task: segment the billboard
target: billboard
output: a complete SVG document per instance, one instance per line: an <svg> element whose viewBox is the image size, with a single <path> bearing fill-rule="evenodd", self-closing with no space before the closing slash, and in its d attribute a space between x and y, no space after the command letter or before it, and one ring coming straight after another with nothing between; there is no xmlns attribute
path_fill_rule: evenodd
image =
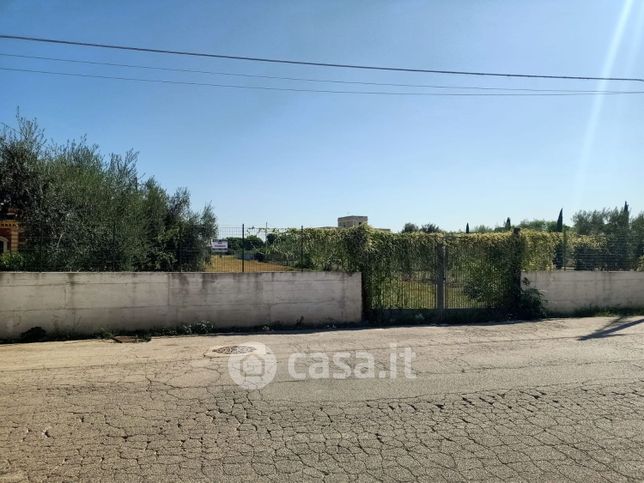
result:
<svg viewBox="0 0 644 483"><path fill-rule="evenodd" d="M226 240L211 240L211 249L216 252L227 252L228 250L228 241Z"/></svg>

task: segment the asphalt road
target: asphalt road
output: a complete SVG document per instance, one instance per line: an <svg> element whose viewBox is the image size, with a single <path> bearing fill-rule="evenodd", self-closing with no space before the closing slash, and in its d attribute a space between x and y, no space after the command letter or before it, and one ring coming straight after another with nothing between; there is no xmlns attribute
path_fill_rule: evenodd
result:
<svg viewBox="0 0 644 483"><path fill-rule="evenodd" d="M636 481L644 479L644 317L551 320L534 323L415 327L308 333L231 335L155 338L151 342L131 344L99 340L6 345L0 347L0 482L31 480L118 480L122 481L231 480L423 481L504 480ZM231 377L229 363L251 379L251 389L238 386ZM212 349L237 347L233 356ZM265 345L275 358L274 366L261 345ZM258 390L272 370L275 378Z"/></svg>

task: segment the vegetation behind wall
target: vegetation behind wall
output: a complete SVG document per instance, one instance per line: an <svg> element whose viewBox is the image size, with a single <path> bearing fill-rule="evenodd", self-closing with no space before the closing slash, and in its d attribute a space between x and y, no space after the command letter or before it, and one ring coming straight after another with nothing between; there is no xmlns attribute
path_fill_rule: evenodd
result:
<svg viewBox="0 0 644 483"><path fill-rule="evenodd" d="M147 270L154 271L201 270L210 257L209 241L216 233L216 218L208 205L200 213L191 210L189 193L183 188L171 196L152 178L144 179L136 169L137 154L131 151L121 155L103 156L96 147L83 140L60 145L45 140L43 131L34 122L18 117L18 129L6 129L0 136L0 216L9 209L17 214L23 242L18 253L6 254L0 257L0 270L71 271L100 271Z"/></svg>

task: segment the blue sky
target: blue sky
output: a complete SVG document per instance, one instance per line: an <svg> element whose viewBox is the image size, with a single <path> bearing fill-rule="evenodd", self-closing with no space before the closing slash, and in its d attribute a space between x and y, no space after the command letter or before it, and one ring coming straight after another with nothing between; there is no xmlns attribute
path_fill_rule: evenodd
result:
<svg viewBox="0 0 644 483"><path fill-rule="evenodd" d="M196 209L211 201L221 225L268 224L272 226L332 226L339 215L365 214L375 226L400 229L405 222L435 223L446 229L464 229L465 223L495 225L506 219L555 218L562 206L568 219L576 209L622 205L627 199L636 213L644 209L644 96L496 97L404 97L258 91L78 78L0 71L0 121L13 124L17 106L26 117L37 117L49 136L60 142L85 135L105 152L140 151L140 171L154 176L171 191L180 186L189 187ZM509 0L363 1L112 1L108 2L0 0L0 33L229 54L333 62L444 69L580 75L644 76L644 1L542 0L535 2ZM0 53L6 53L242 73L359 81L551 89L597 89L644 90L643 84L494 79L342 70L166 56L0 40ZM362 86L343 86L69 64L0 56L0 67L19 68L203 82L305 88L373 90Z"/></svg>

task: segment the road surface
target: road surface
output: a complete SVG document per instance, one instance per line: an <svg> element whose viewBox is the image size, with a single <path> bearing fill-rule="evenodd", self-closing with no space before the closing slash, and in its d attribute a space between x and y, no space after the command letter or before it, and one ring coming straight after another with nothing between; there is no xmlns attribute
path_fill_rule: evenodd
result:
<svg viewBox="0 0 644 483"><path fill-rule="evenodd" d="M533 323L408 327L301 333L274 333L156 338L149 342L132 344L98 340L0 345L0 481L88 480L153 481L201 480L356 481L567 480L575 482L644 480L644 317L547 320ZM276 377L263 388L244 389L233 382L229 370L229 356L212 348L251 347L255 351L231 356L240 360L260 352L255 344L263 344L275 354ZM412 351L411 370L404 372L404 349ZM345 357L343 367L331 362L339 351ZM327 378L323 365L325 354L332 367ZM365 367L366 351L373 359L373 368ZM398 356L394 372L389 359ZM244 366L247 375L258 368Z"/></svg>

